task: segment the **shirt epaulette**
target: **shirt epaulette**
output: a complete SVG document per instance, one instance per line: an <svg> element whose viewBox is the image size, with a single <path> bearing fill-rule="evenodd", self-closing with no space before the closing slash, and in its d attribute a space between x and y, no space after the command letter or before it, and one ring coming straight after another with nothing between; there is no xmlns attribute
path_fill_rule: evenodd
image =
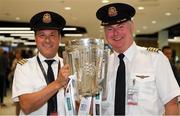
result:
<svg viewBox="0 0 180 116"><path fill-rule="evenodd" d="M159 49L157 48L149 47L148 46L147 51L153 52L157 52L158 54Z"/></svg>
<svg viewBox="0 0 180 116"><path fill-rule="evenodd" d="M17 63L21 65L25 64L28 60L27 59L23 59L17 62Z"/></svg>

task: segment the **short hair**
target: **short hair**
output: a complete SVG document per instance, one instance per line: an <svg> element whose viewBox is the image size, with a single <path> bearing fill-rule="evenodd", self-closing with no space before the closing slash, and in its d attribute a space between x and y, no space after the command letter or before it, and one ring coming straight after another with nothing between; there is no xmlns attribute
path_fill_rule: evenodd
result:
<svg viewBox="0 0 180 116"><path fill-rule="evenodd" d="M165 49L171 49L171 47L167 45L162 47L162 51L163 53Z"/></svg>

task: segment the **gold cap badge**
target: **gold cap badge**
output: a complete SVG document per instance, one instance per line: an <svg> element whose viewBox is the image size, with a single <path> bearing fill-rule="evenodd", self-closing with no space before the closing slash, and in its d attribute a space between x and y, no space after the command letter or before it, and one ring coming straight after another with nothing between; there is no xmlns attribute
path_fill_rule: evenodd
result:
<svg viewBox="0 0 180 116"><path fill-rule="evenodd" d="M49 13L45 13L43 16L43 19L42 19L44 23L51 23L52 19L51 20L51 15Z"/></svg>
<svg viewBox="0 0 180 116"><path fill-rule="evenodd" d="M111 17L118 15L118 12L115 7L109 7L108 11L108 15Z"/></svg>

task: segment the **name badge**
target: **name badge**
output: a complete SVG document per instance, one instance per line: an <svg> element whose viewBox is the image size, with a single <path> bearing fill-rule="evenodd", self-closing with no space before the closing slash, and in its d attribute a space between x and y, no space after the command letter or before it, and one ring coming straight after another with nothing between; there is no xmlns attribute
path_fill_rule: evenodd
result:
<svg viewBox="0 0 180 116"><path fill-rule="evenodd" d="M128 88L127 97L127 101L128 105L138 105L138 94L139 92L135 85L136 83L134 78L133 81L133 85L132 85Z"/></svg>
<svg viewBox="0 0 180 116"><path fill-rule="evenodd" d="M67 91L65 95L65 105L66 113L68 116L73 115L73 105L72 101L73 103L71 96L70 91Z"/></svg>
<svg viewBox="0 0 180 116"><path fill-rule="evenodd" d="M75 104L74 95L74 91L73 84L72 84L74 76L72 75L73 76L69 76L70 80L68 84L67 83L67 87L65 91L65 98L64 102L65 100L65 105L66 115L68 116L72 116L75 112Z"/></svg>
<svg viewBox="0 0 180 116"><path fill-rule="evenodd" d="M93 114L94 116L101 115L101 106L102 96L102 92L100 92L100 93L94 96L93 99Z"/></svg>
<svg viewBox="0 0 180 116"><path fill-rule="evenodd" d="M84 116L87 115L85 116L89 115L90 108L91 104L92 97L83 97L81 100L79 109L78 114L80 116Z"/></svg>

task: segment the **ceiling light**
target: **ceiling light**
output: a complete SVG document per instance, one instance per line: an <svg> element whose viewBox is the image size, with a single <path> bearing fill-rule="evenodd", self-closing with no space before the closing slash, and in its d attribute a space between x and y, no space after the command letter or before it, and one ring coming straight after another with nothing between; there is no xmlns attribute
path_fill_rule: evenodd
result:
<svg viewBox="0 0 180 116"><path fill-rule="evenodd" d="M16 17L15 19L19 21L20 19L20 17Z"/></svg>
<svg viewBox="0 0 180 116"><path fill-rule="evenodd" d="M63 28L63 31L76 31L78 29L76 28L65 28L67 27Z"/></svg>
<svg viewBox="0 0 180 116"><path fill-rule="evenodd" d="M2 34L9 33L34 33L34 31L0 31L0 33L4 33Z"/></svg>
<svg viewBox="0 0 180 116"><path fill-rule="evenodd" d="M11 46L13 47L17 47L18 44L14 43L12 43Z"/></svg>
<svg viewBox="0 0 180 116"><path fill-rule="evenodd" d="M140 33L140 30L136 30L137 33Z"/></svg>
<svg viewBox="0 0 180 116"><path fill-rule="evenodd" d="M138 10L144 10L144 7L140 6L139 8L138 6Z"/></svg>
<svg viewBox="0 0 180 116"><path fill-rule="evenodd" d="M180 43L180 39L176 39L179 37L175 37L174 39L168 39L168 42L175 43Z"/></svg>
<svg viewBox="0 0 180 116"><path fill-rule="evenodd" d="M108 3L110 1L108 0L102 0L102 3Z"/></svg>
<svg viewBox="0 0 180 116"><path fill-rule="evenodd" d="M158 23L154 20L153 19L152 24L155 24Z"/></svg>
<svg viewBox="0 0 180 116"><path fill-rule="evenodd" d="M164 14L167 16L170 16L172 14L168 12Z"/></svg>
<svg viewBox="0 0 180 116"><path fill-rule="evenodd" d="M29 37L30 36L34 37L34 34L25 34L17 33L13 33L9 35L14 36L28 37L27 36Z"/></svg>
<svg viewBox="0 0 180 116"><path fill-rule="evenodd" d="M67 10L71 10L71 7L66 7L63 9Z"/></svg>
<svg viewBox="0 0 180 116"><path fill-rule="evenodd" d="M64 34L65 37L82 37L84 35L82 34Z"/></svg>
<svg viewBox="0 0 180 116"><path fill-rule="evenodd" d="M17 28L13 27L0 27L0 30L14 30L12 31L17 30L32 30L30 28L26 27Z"/></svg>
<svg viewBox="0 0 180 116"><path fill-rule="evenodd" d="M177 36L173 38L175 39L173 40L179 40L180 42L180 37L178 36Z"/></svg>

